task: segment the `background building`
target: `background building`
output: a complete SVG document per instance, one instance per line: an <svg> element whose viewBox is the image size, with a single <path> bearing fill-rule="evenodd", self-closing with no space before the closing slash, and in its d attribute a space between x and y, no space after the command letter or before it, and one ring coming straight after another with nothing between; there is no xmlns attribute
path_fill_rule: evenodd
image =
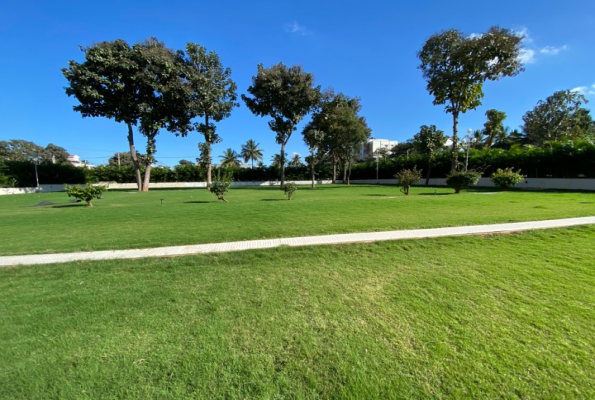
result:
<svg viewBox="0 0 595 400"><path fill-rule="evenodd" d="M386 149L389 153L394 146L398 145L398 141L389 140L385 139L380 139L370 138L362 147L360 151L360 159L362 160L374 157L375 153L380 149Z"/></svg>

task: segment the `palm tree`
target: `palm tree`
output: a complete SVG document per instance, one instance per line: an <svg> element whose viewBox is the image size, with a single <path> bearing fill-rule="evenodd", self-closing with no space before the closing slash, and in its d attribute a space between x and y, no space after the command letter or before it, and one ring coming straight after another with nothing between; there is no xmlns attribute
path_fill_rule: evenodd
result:
<svg viewBox="0 0 595 400"><path fill-rule="evenodd" d="M281 168L282 160L280 154L274 154L271 158L271 166L277 167ZM286 161L286 158L287 154L286 153L284 158Z"/></svg>
<svg viewBox="0 0 595 400"><path fill-rule="evenodd" d="M299 167L304 165L299 154L295 153L290 161L289 160L288 166L295 167Z"/></svg>
<svg viewBox="0 0 595 400"><path fill-rule="evenodd" d="M227 148L220 157L221 161L221 166L226 167L233 167L231 166L239 167L240 163L238 159L239 155L236 151L231 149L232 148Z"/></svg>
<svg viewBox="0 0 595 400"><path fill-rule="evenodd" d="M259 144L256 144L253 139L249 139L244 146L242 144L241 155L246 163L251 159L251 163L252 169L254 166L254 161L258 161L262 160L263 156L262 150L258 148Z"/></svg>

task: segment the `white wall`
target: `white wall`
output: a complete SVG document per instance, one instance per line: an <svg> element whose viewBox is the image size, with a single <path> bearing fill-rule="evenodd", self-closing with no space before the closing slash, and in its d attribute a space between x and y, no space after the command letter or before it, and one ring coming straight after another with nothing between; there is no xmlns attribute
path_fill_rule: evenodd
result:
<svg viewBox="0 0 595 400"><path fill-rule="evenodd" d="M595 179L572 179L550 178L526 178L523 182L516 186L517 189L542 190L552 189L569 190L580 190L595 191ZM376 183L385 184L397 184L397 179L384 179L376 180L373 179L369 180L351 180L351 183L376 184ZM446 178L432 178L428 181L430 186L446 186ZM481 178L476 186L481 187L495 187L489 178ZM415 185L416 186L421 186L425 185L425 178Z"/></svg>
<svg viewBox="0 0 595 400"><path fill-rule="evenodd" d="M547 178L526 178L523 182L515 187L519 189L538 190L552 189L569 190L578 190L595 191L595 179L569 179ZM40 185L40 189L34 188L0 188L0 195L59 192L64 190L63 185ZM169 183L151 183L150 188L154 189L163 188L202 188L206 187L206 182L173 182ZM245 182L232 182L232 187L257 186L276 186L280 185L280 181L247 181ZM351 180L351 183L370 184L391 184L396 185L397 179L382 179L378 180L372 179L370 180ZM135 183L123 183L125 184L109 183L109 189L125 189L136 190L137 187ZM430 186L446 186L446 178L434 178L430 180ZM481 178L477 186L482 187L495 187L489 178ZM312 181L290 181L300 185L310 185ZM330 184L331 180L318 180L315 184ZM424 178L415 186L422 186L426 183ZM339 184L343 181L337 181Z"/></svg>

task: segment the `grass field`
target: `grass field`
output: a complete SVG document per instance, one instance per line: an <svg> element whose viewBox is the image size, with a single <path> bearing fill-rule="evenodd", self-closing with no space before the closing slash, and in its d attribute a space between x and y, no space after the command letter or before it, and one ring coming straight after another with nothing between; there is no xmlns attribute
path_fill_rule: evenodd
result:
<svg viewBox="0 0 595 400"><path fill-rule="evenodd" d="M268 250L177 258L79 263L0 270L0 399L160 398L245 398L355 398L525 398L595 398L595 245L595 226L512 234ZM452 198L466 205L500 196L469 195ZM111 195L94 210L73 209L85 216L109 206ZM509 199L521 199L523 194L507 193L500 197L507 206ZM299 195L292 207L308 200L304 190ZM553 204L545 194L537 204ZM230 204L213 204L222 208L234 205ZM581 196L570 195L578 204ZM48 213L66 211L51 208Z"/></svg>
<svg viewBox="0 0 595 400"><path fill-rule="evenodd" d="M87 208L82 204L68 204L69 198L64 193L0 196L0 219L2 226L0 233L0 255L137 248L324 234L439 227L573 217L595 215L595 195L591 193L551 192L500 192L492 193L480 190L454 195L451 189L435 188L413 188L411 196L405 196L394 186L361 185L343 186L325 186L312 190L302 186L294 195L294 199L287 201L280 190L274 187L231 189L228 196L229 203L218 202L214 195L203 189L189 190L155 190L148 193L113 191L106 193L103 199L94 201L94 208ZM39 207L34 206L42 201L65 203Z"/></svg>

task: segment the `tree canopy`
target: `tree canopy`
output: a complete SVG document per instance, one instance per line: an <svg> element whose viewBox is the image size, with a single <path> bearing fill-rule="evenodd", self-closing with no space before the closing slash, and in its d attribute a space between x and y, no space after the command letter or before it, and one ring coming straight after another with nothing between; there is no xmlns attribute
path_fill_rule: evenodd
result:
<svg viewBox="0 0 595 400"><path fill-rule="evenodd" d="M241 95L244 101L253 114L263 117L270 117L269 126L276 135L276 142L282 147L280 152L281 158L281 185L285 180L285 147L299 122L318 105L320 97L320 87L314 87L314 75L304 72L301 66L286 67L282 62L267 69L260 63L257 68L257 75L252 78L252 84L247 91L252 97Z"/></svg>
<svg viewBox="0 0 595 400"><path fill-rule="evenodd" d="M499 111L495 109L490 109L485 112L487 119L484 125L483 134L485 136L484 143L487 148L491 148L494 143L501 141L505 138L506 134L503 122L506 118L506 113Z"/></svg>
<svg viewBox="0 0 595 400"><path fill-rule="evenodd" d="M80 102L72 108L84 117L105 117L127 125L128 132L128 141L139 190L148 190L151 166L155 162L154 155L156 151L155 138L160 129L164 128L172 132L185 133L191 127L185 103L186 96L179 65L176 61L174 52L153 37L132 46L120 39L110 42L102 42L83 49L85 60L82 64L71 60L68 67L61 70L70 85L65 89L67 95L74 97ZM146 153L145 157L138 157L134 142L133 126L138 126L139 131L147 138ZM144 183L141 175L141 162L145 169Z"/></svg>
<svg viewBox="0 0 595 400"><path fill-rule="evenodd" d="M338 162L344 162L344 177L347 181L352 162L357 156L362 145L370 135L371 131L364 117L358 115L362 108L360 98L353 98L329 89L323 93L320 108L312 115L312 119L304 129L304 139L310 148L317 148L317 159L327 156L331 158L333 165L333 180L336 180Z"/></svg>
<svg viewBox="0 0 595 400"><path fill-rule="evenodd" d="M582 105L588 102L584 96L577 92L569 90L563 91L558 91L544 100L540 100L537 105L533 110L529 111L522 117L524 122L522 129L529 143L540 146L549 141L560 141L568 139L581 139L595 136L595 128L593 120L588 109L582 107Z"/></svg>
<svg viewBox="0 0 595 400"><path fill-rule="evenodd" d="M50 163L63 164L68 163L68 152L62 147L50 143L45 148L32 142L18 139L13 139L6 141L0 141L0 160L9 161L31 161L35 160L40 163Z"/></svg>
<svg viewBox="0 0 595 400"><path fill-rule="evenodd" d="M226 167L240 167L240 164L239 159L240 155L234 150L230 148L227 148L220 157L221 161L221 166Z"/></svg>
<svg viewBox="0 0 595 400"><path fill-rule="evenodd" d="M433 104L438 105L446 104L445 111L453 116L453 150L452 169L455 170L457 166L457 130L459 114L472 110L479 106L483 97L483 85L485 81L495 81L507 76L513 76L524 70L519 57L523 36L510 30L493 26L484 34L465 36L459 31L454 29L443 31L430 37L425 43L418 55L421 62L420 68L427 83L427 90L434 97Z"/></svg>
<svg viewBox="0 0 595 400"><path fill-rule="evenodd" d="M108 159L108 165L113 166L134 166L133 161L131 156L129 152L118 152Z"/></svg>
<svg viewBox="0 0 595 400"><path fill-rule="evenodd" d="M261 161L263 157L262 150L258 147L259 145L253 139L249 139L246 144L242 145L241 151L241 155L245 162L251 161L252 169L254 166L254 161Z"/></svg>
<svg viewBox="0 0 595 400"><path fill-rule="evenodd" d="M412 143L417 152L428 157L428 164L426 174L426 186L428 185L431 172L432 163L435 153L445 145L447 138L442 131L437 129L435 125L429 125L431 126L422 125L418 133L414 135Z"/></svg>

